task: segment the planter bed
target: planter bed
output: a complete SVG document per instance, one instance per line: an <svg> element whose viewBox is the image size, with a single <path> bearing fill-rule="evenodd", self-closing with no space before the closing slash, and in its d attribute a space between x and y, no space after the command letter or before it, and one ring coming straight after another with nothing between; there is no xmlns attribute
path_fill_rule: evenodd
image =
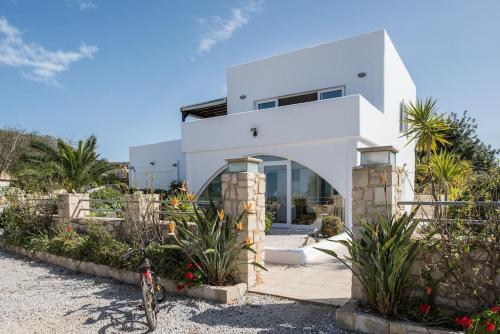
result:
<svg viewBox="0 0 500 334"><path fill-rule="evenodd" d="M336 312L336 321L338 328L357 332L379 334L421 334L425 333L432 334L464 334L462 332L436 327L425 326L425 325L413 322L396 321L383 318L379 316L363 312L359 310L358 305L356 301L351 301L339 308Z"/></svg>
<svg viewBox="0 0 500 334"><path fill-rule="evenodd" d="M33 251L17 246L3 244L0 240L0 247L12 252L34 259L51 263L74 271L105 278L112 278L118 281L130 284L138 285L140 281L140 274L132 271L114 268L109 266L92 263L59 256L44 252ZM203 285L199 287L177 291L175 282L162 278L164 286L167 292L215 301L215 302L231 304L236 302L242 298L247 292L247 286L244 282L231 286L215 286Z"/></svg>

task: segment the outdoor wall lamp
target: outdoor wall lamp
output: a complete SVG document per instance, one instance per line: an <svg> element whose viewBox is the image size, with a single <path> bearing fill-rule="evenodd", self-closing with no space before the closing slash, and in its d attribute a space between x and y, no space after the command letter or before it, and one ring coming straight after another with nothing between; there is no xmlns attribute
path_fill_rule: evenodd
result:
<svg viewBox="0 0 500 334"><path fill-rule="evenodd" d="M153 166L155 165L155 161L153 161L149 163L152 167Z"/></svg>
<svg viewBox="0 0 500 334"><path fill-rule="evenodd" d="M360 78L362 78L366 77L367 73L365 72L361 72L356 75Z"/></svg>
<svg viewBox="0 0 500 334"><path fill-rule="evenodd" d="M250 129L250 130L252 133L253 137L256 137L258 134L257 128L255 127L253 128Z"/></svg>

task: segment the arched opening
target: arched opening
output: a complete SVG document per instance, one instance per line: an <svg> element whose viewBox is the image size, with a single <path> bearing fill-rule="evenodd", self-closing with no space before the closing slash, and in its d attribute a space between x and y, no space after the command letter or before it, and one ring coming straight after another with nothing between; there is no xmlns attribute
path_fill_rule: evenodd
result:
<svg viewBox="0 0 500 334"><path fill-rule="evenodd" d="M260 171L266 175L266 219L272 219L274 227L320 227L322 218L331 215L338 216L345 222L344 199L332 185L311 169L295 161L286 158L268 155L253 155L255 157L263 160ZM211 180L200 193L199 200L204 201L212 200L217 202L222 200L221 174L226 170L224 169Z"/></svg>

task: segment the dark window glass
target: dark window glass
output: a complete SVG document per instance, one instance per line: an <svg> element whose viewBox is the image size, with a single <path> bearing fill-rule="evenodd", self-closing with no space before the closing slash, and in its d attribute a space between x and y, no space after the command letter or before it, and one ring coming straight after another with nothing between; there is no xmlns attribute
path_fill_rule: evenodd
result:
<svg viewBox="0 0 500 334"><path fill-rule="evenodd" d="M320 100L330 99L333 98L342 97L342 91L340 88L339 90L335 90L322 92L320 94Z"/></svg>
<svg viewBox="0 0 500 334"><path fill-rule="evenodd" d="M296 95L288 97L279 98L278 101L278 106L283 106L301 103L315 101L317 100L317 94L318 93L315 92L311 93L304 94L298 95Z"/></svg>
<svg viewBox="0 0 500 334"><path fill-rule="evenodd" d="M264 109L272 108L276 107L276 101L269 101L267 102L260 103L259 102L258 107L259 110Z"/></svg>

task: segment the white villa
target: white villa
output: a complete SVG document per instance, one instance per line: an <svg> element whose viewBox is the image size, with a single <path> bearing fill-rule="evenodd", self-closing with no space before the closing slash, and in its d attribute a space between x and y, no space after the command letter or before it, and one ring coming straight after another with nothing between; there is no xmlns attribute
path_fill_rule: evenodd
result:
<svg viewBox="0 0 500 334"><path fill-rule="evenodd" d="M407 138L401 135L405 129L402 104L416 99L416 86L386 32L382 30L359 36L324 44L229 67L227 71L227 97L182 107L182 139L129 148L130 183L132 187L145 188L149 174L156 188L168 188L171 180L186 179L190 189L204 199L220 199L220 174L226 166L225 159L246 156L258 157L263 160L262 170L266 175L266 203L277 227L309 227L316 224L326 214L339 214L349 227L352 220L351 204L352 168L360 164L359 148L378 146L392 146L397 149L396 164L405 167L412 179L414 172L414 144L407 145ZM407 181L402 192L404 200L413 200L413 191Z"/></svg>

